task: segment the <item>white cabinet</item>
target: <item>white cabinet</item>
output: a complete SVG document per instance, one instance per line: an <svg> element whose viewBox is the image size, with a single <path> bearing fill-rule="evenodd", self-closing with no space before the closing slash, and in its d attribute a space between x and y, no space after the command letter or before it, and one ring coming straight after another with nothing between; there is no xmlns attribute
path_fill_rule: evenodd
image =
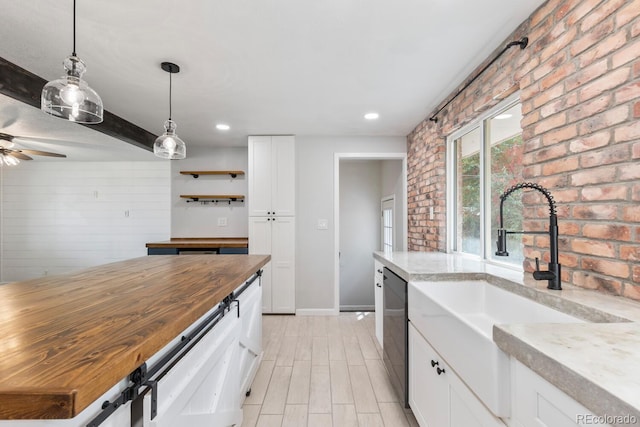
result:
<svg viewBox="0 0 640 427"><path fill-rule="evenodd" d="M295 155L294 136L250 136L248 142L249 165L248 178L248 188L249 196L248 200L249 216L295 216Z"/></svg>
<svg viewBox="0 0 640 427"><path fill-rule="evenodd" d="M469 389L409 321L409 401L413 412L421 427L505 427L504 423L490 412Z"/></svg>
<svg viewBox="0 0 640 427"><path fill-rule="evenodd" d="M263 297L262 308L264 313L295 313L295 149L293 136L250 136L248 141L249 165L248 169L249 193L248 197L249 217L249 254L270 254L272 258L270 264L263 271Z"/></svg>
<svg viewBox="0 0 640 427"><path fill-rule="evenodd" d="M511 425L519 427L575 427L584 425L595 424L605 426L604 422L576 401L512 357L511 361L512 377L512 416Z"/></svg>
<svg viewBox="0 0 640 427"><path fill-rule="evenodd" d="M249 254L271 254L271 261L263 270L263 282L262 309L263 313L295 313L295 217L249 217Z"/></svg>
<svg viewBox="0 0 640 427"><path fill-rule="evenodd" d="M375 331L376 337L381 347L383 346L383 311L384 307L383 302L384 295L383 284L383 264L374 259L374 290L375 324Z"/></svg>

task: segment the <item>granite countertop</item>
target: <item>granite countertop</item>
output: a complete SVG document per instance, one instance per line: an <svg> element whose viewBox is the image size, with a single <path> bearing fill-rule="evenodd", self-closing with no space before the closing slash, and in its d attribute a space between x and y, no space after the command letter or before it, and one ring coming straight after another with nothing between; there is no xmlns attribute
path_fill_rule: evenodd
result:
<svg viewBox="0 0 640 427"><path fill-rule="evenodd" d="M373 257L408 281L433 280L485 280L497 286L592 323L542 324L515 324L494 326L493 339L499 347L597 415L633 415L640 421L640 325L640 303L631 300L565 284L562 291L546 290L546 282L534 281L530 275L505 267L490 264L464 255L420 252L375 252Z"/></svg>

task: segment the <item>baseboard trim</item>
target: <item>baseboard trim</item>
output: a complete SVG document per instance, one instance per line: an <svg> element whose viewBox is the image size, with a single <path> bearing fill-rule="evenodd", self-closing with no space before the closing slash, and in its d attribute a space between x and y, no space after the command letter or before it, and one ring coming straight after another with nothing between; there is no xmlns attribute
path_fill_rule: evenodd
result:
<svg viewBox="0 0 640 427"><path fill-rule="evenodd" d="M344 306L340 306L340 311L349 312L360 312L358 311L367 312L372 312L376 309L374 305L346 305Z"/></svg>
<svg viewBox="0 0 640 427"><path fill-rule="evenodd" d="M334 309L296 309L296 315L305 316L334 316L339 314L339 312Z"/></svg>

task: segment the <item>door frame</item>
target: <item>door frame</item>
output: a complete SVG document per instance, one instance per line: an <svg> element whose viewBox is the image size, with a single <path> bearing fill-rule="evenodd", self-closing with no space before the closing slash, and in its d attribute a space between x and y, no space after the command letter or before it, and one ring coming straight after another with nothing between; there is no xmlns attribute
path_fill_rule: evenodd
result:
<svg viewBox="0 0 640 427"><path fill-rule="evenodd" d="M386 251L384 245L384 212L386 203L391 202L392 220L392 246L395 251L396 245L396 225L395 227L396 218L395 199L395 195L390 195L388 196L382 196L380 204L380 212L383 219L380 224L381 228L380 241L380 245L381 251Z"/></svg>
<svg viewBox="0 0 640 427"><path fill-rule="evenodd" d="M339 261L340 237L340 161L346 159L375 160L401 160L402 164L402 195L396 195L404 199L403 221L403 248L407 249L408 235L407 217L408 213L407 201L407 153L386 153L334 153L334 287L334 304L333 311L336 316L340 313L340 270Z"/></svg>

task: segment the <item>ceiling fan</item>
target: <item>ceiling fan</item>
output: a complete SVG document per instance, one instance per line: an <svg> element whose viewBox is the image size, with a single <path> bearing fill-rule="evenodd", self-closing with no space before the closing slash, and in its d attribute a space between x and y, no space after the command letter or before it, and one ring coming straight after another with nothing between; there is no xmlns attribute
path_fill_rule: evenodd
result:
<svg viewBox="0 0 640 427"><path fill-rule="evenodd" d="M11 166L17 165L22 160L30 160L34 159L29 155L35 155L53 157L66 158L66 155L62 154L44 151L27 149L21 149L13 148L15 145L13 140L17 138L22 138L0 132L0 166L6 165Z"/></svg>

